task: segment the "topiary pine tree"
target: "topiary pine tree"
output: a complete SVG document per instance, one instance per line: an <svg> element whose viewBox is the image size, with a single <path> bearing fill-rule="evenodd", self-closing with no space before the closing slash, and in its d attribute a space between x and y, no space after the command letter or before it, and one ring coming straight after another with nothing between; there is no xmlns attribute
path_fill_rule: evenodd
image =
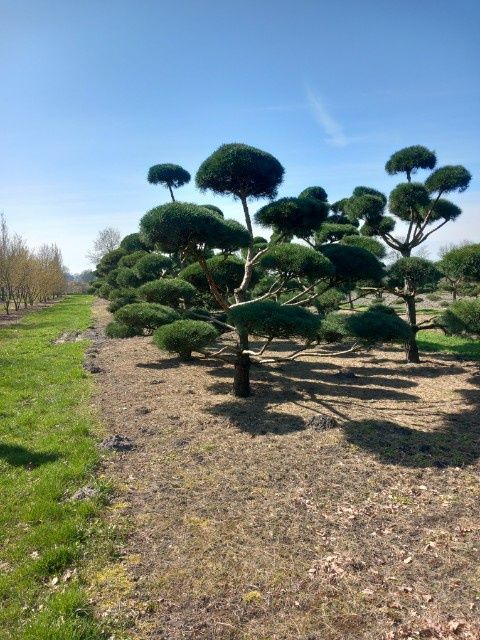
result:
<svg viewBox="0 0 480 640"><path fill-rule="evenodd" d="M454 301L457 299L457 295L460 288L467 283L476 283L480 282L480 244L468 244L463 246L452 247L443 253L441 260L437 264L437 266L447 282Z"/></svg>
<svg viewBox="0 0 480 640"><path fill-rule="evenodd" d="M175 202L175 200L172 188L178 188L189 182L191 178L190 173L177 164L160 164L150 167L147 178L149 183L154 184L161 184L169 189L170 195L173 202Z"/></svg>
<svg viewBox="0 0 480 640"><path fill-rule="evenodd" d="M427 240L430 236L450 221L454 221L461 213L462 209L442 196L455 192L463 192L469 185L472 176L462 165L446 166L435 169L423 182L412 182L412 175L423 169L434 169L436 165L436 154L423 146L406 147L393 154L386 164L386 171L391 175L405 173L407 181L399 184L392 190L388 199L388 209L391 215L386 215L387 199L382 193L367 187L357 187L344 206L345 213L353 221L364 221L360 233L366 236L378 236L390 247L401 254L402 258L410 258L412 251ZM409 323L412 329L411 338L405 345L406 358L408 362L420 363L416 334L422 327L417 323L416 314L415 289L411 276L411 272L407 270L402 285L394 287L391 292L404 299ZM405 224L405 235L395 237L393 233L397 221ZM415 261L407 263L412 269L420 269L418 275L425 272L425 265ZM399 265L398 270L408 265L404 262Z"/></svg>
<svg viewBox="0 0 480 640"><path fill-rule="evenodd" d="M202 291L209 290L224 317L204 311L189 310L187 318L209 321L224 331L236 332L236 344L234 351L234 394L243 397L250 394L250 364L260 359L271 340L295 338L303 340L305 345L285 359L293 360L313 348L318 337L323 316L307 308L340 284L364 278L377 280L383 276L383 267L376 257L366 248L346 245L316 246L312 240L329 213L327 195L322 187L309 187L296 198L284 198L267 204L256 213L255 220L274 232L268 243L265 238L255 239L249 205L252 200L263 198L274 199L285 172L276 158L261 150L242 144L229 144L222 146L203 162L196 176L196 183L200 190L232 195L242 203L245 226L231 220L226 220L212 208L190 203L173 202L148 211L140 222L141 237L158 251L180 255L188 265L178 274ZM378 323L369 322L370 329L364 328L359 340L378 335ZM264 337L265 343L259 351L250 350L250 335ZM178 332L172 329L159 332L177 339ZM296 237L314 245L310 247L291 241ZM331 302L325 305L319 304L318 309L331 309ZM222 252L211 258L211 250ZM221 351L226 356L227 345Z"/></svg>

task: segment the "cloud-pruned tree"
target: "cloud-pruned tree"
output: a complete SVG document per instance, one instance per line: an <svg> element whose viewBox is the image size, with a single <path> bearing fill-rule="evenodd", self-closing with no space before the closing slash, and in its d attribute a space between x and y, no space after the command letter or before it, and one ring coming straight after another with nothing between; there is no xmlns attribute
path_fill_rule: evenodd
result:
<svg viewBox="0 0 480 640"><path fill-rule="evenodd" d="M359 233L368 237L378 236L387 245L401 255L403 260L410 259L413 250L421 245L433 234L449 222L454 221L461 213L461 208L443 196L456 192L460 193L468 188L472 175L461 165L447 165L436 169L436 154L425 147L416 145L402 149L393 154L386 164L386 171L392 175L404 173L407 181L399 184L392 190L387 200L384 194L368 187L357 187L344 205L345 213L349 218L363 223ZM420 363L416 333L425 326L417 323L415 298L419 289L413 274L419 277L425 274L425 265L412 259L392 267L393 273L399 272L409 264L401 284L397 279L395 286L391 287L391 292L404 299L408 318L412 331L411 336L405 347L407 362ZM412 176L421 170L433 170L423 182L412 182ZM393 235L397 222L404 223L405 233Z"/></svg>
<svg viewBox="0 0 480 640"><path fill-rule="evenodd" d="M175 200L173 190L178 188L186 184L190 181L191 177L190 173L179 165L166 163L167 164L160 164L150 167L147 178L149 183L156 185L159 184L168 188L173 203Z"/></svg>

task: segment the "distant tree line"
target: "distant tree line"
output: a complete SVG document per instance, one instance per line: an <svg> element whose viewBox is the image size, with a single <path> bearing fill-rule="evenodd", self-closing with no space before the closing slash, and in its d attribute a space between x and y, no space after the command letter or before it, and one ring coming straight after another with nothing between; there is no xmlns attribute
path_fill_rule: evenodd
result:
<svg viewBox="0 0 480 640"><path fill-rule="evenodd" d="M5 217L1 214L0 219L0 307L8 314L13 309L17 310L21 307L27 307L39 302L44 302L58 297L66 291L66 282L61 252L55 244L44 244L35 250L30 248L23 237L18 234L10 232Z"/></svg>

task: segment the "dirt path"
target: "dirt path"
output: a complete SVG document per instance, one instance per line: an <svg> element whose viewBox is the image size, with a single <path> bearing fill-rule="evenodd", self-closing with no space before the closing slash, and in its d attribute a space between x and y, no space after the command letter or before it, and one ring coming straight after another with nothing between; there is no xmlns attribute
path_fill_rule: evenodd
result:
<svg viewBox="0 0 480 640"><path fill-rule="evenodd" d="M255 397L239 401L230 396L231 367L204 360L188 365L159 352L148 337L106 341L100 349L97 402L110 433L126 435L136 444L133 451L108 456L104 472L119 488L119 496L111 511L112 522L127 522L131 531L119 562L111 567L96 601L98 612L129 621L132 637L144 640L317 640L430 638L480 638L479 613L479 433L480 377L477 365L437 356L416 367L403 364L400 349L347 358L315 359L283 367L253 371ZM306 425L310 417L332 415L339 426L322 432ZM97 316L107 321L104 305L98 302Z"/></svg>

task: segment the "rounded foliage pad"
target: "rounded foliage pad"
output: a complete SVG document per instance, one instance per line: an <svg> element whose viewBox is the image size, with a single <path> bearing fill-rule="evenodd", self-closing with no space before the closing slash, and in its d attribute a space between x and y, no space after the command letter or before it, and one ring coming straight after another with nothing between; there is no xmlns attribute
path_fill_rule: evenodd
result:
<svg viewBox="0 0 480 640"><path fill-rule="evenodd" d="M436 164L436 153L421 145L416 145L404 148L394 153L386 163L385 168L388 174L393 175L401 172L406 173L408 178L419 169L433 169Z"/></svg>
<svg viewBox="0 0 480 640"><path fill-rule="evenodd" d="M289 243L284 243L272 247L261 259L261 266L271 271L275 271L285 278L298 277L305 277L311 280L329 276L333 274L334 268L330 261L322 254L310 248L299 244Z"/></svg>
<svg viewBox="0 0 480 640"><path fill-rule="evenodd" d="M320 324L320 318L302 307L287 306L271 301L259 301L235 306L230 309L228 315L229 322L238 328L252 334L269 338L291 338L296 337L314 340L317 334Z"/></svg>
<svg viewBox="0 0 480 640"><path fill-rule="evenodd" d="M196 289L193 285L181 278L166 278L158 280L154 280L146 283L140 287L138 292L140 297L148 302L153 302L177 308L182 300L186 305L191 302L197 293Z"/></svg>
<svg viewBox="0 0 480 640"><path fill-rule="evenodd" d="M170 253L187 250L196 251L199 245L229 250L236 250L249 245L250 237L246 229L236 221L222 219L209 209L192 203L174 202L154 208L144 215L140 222L142 232L152 244L156 245L163 251Z"/></svg>
<svg viewBox="0 0 480 640"><path fill-rule="evenodd" d="M207 346L213 343L218 335L216 329L210 324L203 321L186 319L188 320L179 320L167 325L161 327L154 332L154 343L161 349L178 354L183 359L189 359L193 351L200 351Z"/></svg>
<svg viewBox="0 0 480 640"><path fill-rule="evenodd" d="M202 163L196 175L196 185L202 191L211 190L215 193L226 194L233 194L241 198L251 197L256 198L274 198L283 179L284 169L278 160L270 154L257 148L245 144L231 143L221 146Z"/></svg>
<svg viewBox="0 0 480 640"><path fill-rule="evenodd" d="M379 281L384 275L383 265L379 261L370 251L361 247L338 244L332 244L328 245L323 245L320 249L323 254L332 262L335 268L335 279L341 282L355 282L361 280L368 280Z"/></svg>
<svg viewBox="0 0 480 640"><path fill-rule="evenodd" d="M190 173L178 165L166 163L167 164L160 164L150 167L148 174L148 182L152 184L163 184L169 187L177 188L189 182L191 178Z"/></svg>
<svg viewBox="0 0 480 640"><path fill-rule="evenodd" d="M132 327L139 332L145 331L149 334L158 327L172 322L180 318L179 314L169 307L153 303L135 303L124 306L114 313L114 317L117 322Z"/></svg>

